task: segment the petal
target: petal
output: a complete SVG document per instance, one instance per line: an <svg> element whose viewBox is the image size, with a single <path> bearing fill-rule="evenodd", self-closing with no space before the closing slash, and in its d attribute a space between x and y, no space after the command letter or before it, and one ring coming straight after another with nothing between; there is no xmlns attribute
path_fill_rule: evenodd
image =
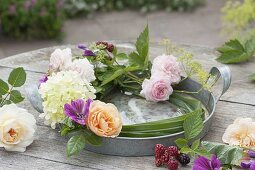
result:
<svg viewBox="0 0 255 170"><path fill-rule="evenodd" d="M196 167L204 168L204 170L210 170L211 169L210 162L206 157L202 156L201 156L194 161L194 165L196 165Z"/></svg>
<svg viewBox="0 0 255 170"><path fill-rule="evenodd" d="M212 169L219 168L220 168L221 164L219 159L217 159L216 155L212 155L211 160L211 165Z"/></svg>
<svg viewBox="0 0 255 170"><path fill-rule="evenodd" d="M90 50L86 49L84 52L83 56L96 56L95 53L94 53Z"/></svg>
<svg viewBox="0 0 255 170"><path fill-rule="evenodd" d="M75 117L78 115L76 115L74 110L72 106L68 104L65 104L64 107L64 112L66 116L71 117Z"/></svg>
<svg viewBox="0 0 255 170"><path fill-rule="evenodd" d="M73 109L76 113L77 114L82 114L84 107L84 100L82 99L78 99L76 100L71 102L72 107Z"/></svg>
<svg viewBox="0 0 255 170"><path fill-rule="evenodd" d="M87 117L89 113L89 109L91 104L93 101L93 100L89 98L86 102L84 112L85 117Z"/></svg>

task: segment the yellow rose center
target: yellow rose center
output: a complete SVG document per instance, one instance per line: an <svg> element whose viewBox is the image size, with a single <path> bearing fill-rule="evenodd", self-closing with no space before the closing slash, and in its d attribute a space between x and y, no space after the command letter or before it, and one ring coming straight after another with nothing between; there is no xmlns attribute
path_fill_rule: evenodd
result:
<svg viewBox="0 0 255 170"><path fill-rule="evenodd" d="M8 143L13 143L17 142L19 138L18 139L19 135L19 128L17 129L10 128L8 132L4 135L5 142Z"/></svg>

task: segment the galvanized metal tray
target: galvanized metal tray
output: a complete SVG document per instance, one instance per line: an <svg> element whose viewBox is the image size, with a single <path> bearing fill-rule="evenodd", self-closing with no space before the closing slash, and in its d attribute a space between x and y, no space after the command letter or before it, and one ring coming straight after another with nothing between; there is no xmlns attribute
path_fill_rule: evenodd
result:
<svg viewBox="0 0 255 170"><path fill-rule="evenodd" d="M175 106L170 103L149 103L145 100L139 99L133 96L124 95L124 94L117 93L108 98L106 102L111 102L115 104L118 108L121 113L124 120L124 124L128 124L146 122L156 120L163 119L171 117L178 116L178 113ZM177 138L184 137L184 132L174 134L156 137L136 138L123 137L111 138L103 138L103 144L98 147L87 145L86 150L102 154L116 155L123 156L138 156L153 155L153 149L156 143L160 143L167 146L172 145ZM216 104L219 99L228 89L231 83L231 76L230 69L226 66L222 67L213 67L210 72L218 82L214 85L218 87L221 86L221 89L217 89L213 93L205 90L199 92L195 94L191 94L191 96L199 100L207 111L207 116L204 121L204 128L203 132L198 136L201 138L205 136L208 132L212 123L212 118L215 110ZM42 100L38 92L37 84L26 89L28 99L36 110L41 113L43 113ZM196 91L200 89L202 86L195 81L191 79L187 79L177 86L178 90ZM133 47L128 44L123 44L118 47L124 49L128 51L133 48Z"/></svg>

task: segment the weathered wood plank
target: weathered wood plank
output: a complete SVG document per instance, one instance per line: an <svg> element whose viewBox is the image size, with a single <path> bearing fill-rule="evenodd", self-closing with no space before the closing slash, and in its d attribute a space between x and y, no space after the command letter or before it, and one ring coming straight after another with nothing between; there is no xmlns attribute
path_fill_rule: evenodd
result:
<svg viewBox="0 0 255 170"><path fill-rule="evenodd" d="M255 66L255 62L247 62L247 63L235 65L229 65L232 71L232 84L228 92L221 99L234 102L246 103L255 105L255 98L250 96L255 96L255 85L248 80L248 76L252 73ZM50 53L53 52L56 47L50 47L52 48L47 48L30 52L17 55L7 58L0 60L0 66L15 67L22 66L26 69L38 72L46 72L48 67ZM217 52L213 49L205 47L194 46L184 45L183 47L194 54L194 57L199 60L208 71L211 67L216 66L220 66L223 65L215 61L216 55L217 57ZM150 53L150 57L152 58L160 54L165 50L162 47L155 46L151 46ZM74 46L68 46L72 48L74 53L77 54L81 52ZM65 48L62 45L61 48Z"/></svg>

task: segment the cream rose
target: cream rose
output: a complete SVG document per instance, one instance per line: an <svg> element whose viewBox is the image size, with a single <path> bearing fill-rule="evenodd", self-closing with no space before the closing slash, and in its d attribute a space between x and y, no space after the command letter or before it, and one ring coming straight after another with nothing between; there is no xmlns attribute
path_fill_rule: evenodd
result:
<svg viewBox="0 0 255 170"><path fill-rule="evenodd" d="M91 131L95 133L96 135L104 137L117 137L121 131L122 127L122 122L121 117L117 109L113 104L109 103L105 103L97 100L92 103L89 110L89 114L87 120L87 125Z"/></svg>
<svg viewBox="0 0 255 170"><path fill-rule="evenodd" d="M89 82L91 82L95 80L96 78L94 72L94 66L89 62L87 58L83 58L85 59L79 59L75 60L69 65L67 69L68 71L70 70L78 72L78 74L82 77L80 78L85 79Z"/></svg>
<svg viewBox="0 0 255 170"><path fill-rule="evenodd" d="M223 135L222 139L224 143L228 143L230 145L237 145L243 147L254 147L255 145L255 122L253 122L251 118L237 118L234 122L234 123L228 126L224 134Z"/></svg>
<svg viewBox="0 0 255 170"><path fill-rule="evenodd" d="M51 54L50 61L50 69L53 69L53 71L60 71L64 70L67 66L71 64L72 60L72 56L71 49L69 48L67 48L63 50L59 49L57 49Z"/></svg>
<svg viewBox="0 0 255 170"><path fill-rule="evenodd" d="M27 146L28 146L32 143L34 139L34 135L36 128L36 121L33 115L27 112L27 110L18 107L14 104L9 104L11 105L6 105L1 108L0 109L0 147L4 147L7 151L14 151L23 152L25 151Z"/></svg>
<svg viewBox="0 0 255 170"><path fill-rule="evenodd" d="M172 55L167 55L163 54L155 58L153 61L151 72L152 76L156 76L159 74L160 74L169 78L172 83L178 83L181 79L181 69L179 65L179 62L177 62L177 58Z"/></svg>
<svg viewBox="0 0 255 170"><path fill-rule="evenodd" d="M149 79L145 79L143 83L142 84L142 90L140 93L142 96L146 98L146 100L155 102L164 101L168 100L170 95L173 93L173 90L171 86L171 82L169 78L159 75L156 77L152 77Z"/></svg>

